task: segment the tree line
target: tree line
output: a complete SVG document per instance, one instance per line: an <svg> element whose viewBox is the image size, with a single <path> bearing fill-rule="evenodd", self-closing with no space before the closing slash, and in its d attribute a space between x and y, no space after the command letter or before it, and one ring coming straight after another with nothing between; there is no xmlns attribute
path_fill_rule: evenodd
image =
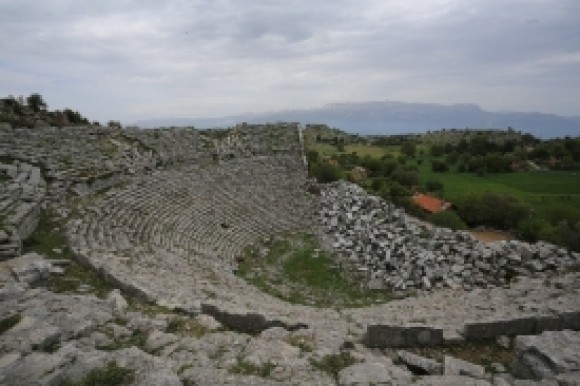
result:
<svg viewBox="0 0 580 386"><path fill-rule="evenodd" d="M65 126L84 125L101 126L100 122L96 121L91 121L76 110L66 108L59 110L49 111L47 103L42 95L38 93L33 93L26 97L22 96L15 97L11 95L5 98L0 99L0 122L5 122L17 127L33 127L38 119L45 121L48 125L60 127ZM107 126L121 128L120 122L111 120L107 124Z"/></svg>

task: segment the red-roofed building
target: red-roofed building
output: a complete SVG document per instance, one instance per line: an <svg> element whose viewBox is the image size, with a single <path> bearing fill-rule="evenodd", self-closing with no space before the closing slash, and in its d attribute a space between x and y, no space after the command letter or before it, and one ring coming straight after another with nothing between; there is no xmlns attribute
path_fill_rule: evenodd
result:
<svg viewBox="0 0 580 386"><path fill-rule="evenodd" d="M447 210L452 206L452 204L436 197L431 196L424 194L415 194L412 198L415 203L420 207L426 211L430 213L435 213Z"/></svg>

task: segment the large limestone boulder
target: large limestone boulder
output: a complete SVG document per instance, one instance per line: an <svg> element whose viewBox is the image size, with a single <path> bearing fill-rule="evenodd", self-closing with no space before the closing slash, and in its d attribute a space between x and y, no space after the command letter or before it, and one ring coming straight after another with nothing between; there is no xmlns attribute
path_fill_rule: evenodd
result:
<svg viewBox="0 0 580 386"><path fill-rule="evenodd" d="M545 332L540 335L520 336L516 337L515 344L516 358L513 365L513 371L520 378L540 380L545 379L574 378L580 379L580 332L568 330L562 331L549 331Z"/></svg>

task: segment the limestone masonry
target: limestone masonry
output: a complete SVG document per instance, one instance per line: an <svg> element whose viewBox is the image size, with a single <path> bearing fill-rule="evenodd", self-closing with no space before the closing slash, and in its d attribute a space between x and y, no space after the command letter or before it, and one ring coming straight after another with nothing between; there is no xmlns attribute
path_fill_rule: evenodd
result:
<svg viewBox="0 0 580 386"><path fill-rule="evenodd" d="M161 129L148 130L87 127L26 129L0 125L0 385L58 385L67 379L78 382L85 374L113 362L135 371L134 385L286 385L371 384L394 385L580 385L580 255L546 243L529 244L517 241L482 244L467 233L432 227L408 216L404 211L350 183L340 182L313 189L307 174L300 126L294 122L260 125L240 124L227 130ZM321 308L292 304L266 294L235 274L245 247L272 236L291 232L315 234L350 278L366 288L392 291L398 300L356 309ZM35 230L43 212L56 214L62 221L68 247L78 262L115 287L103 298L95 296L97 290L84 283L76 292L54 293L45 284L63 273L72 262L25 251L24 246ZM513 349L512 373L499 363L484 367L445 354L439 362L407 350L482 343L495 345L496 341ZM325 371L324 363L346 355L353 360L334 371ZM150 306L140 309L134 299Z"/></svg>

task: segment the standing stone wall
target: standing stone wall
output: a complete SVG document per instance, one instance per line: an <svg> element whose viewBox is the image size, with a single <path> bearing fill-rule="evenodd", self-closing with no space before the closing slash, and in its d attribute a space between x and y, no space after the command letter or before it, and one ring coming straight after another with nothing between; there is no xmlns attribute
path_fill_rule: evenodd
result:
<svg viewBox="0 0 580 386"><path fill-rule="evenodd" d="M33 232L38 224L41 202L44 198L46 185L44 180L41 176L40 169L23 162L16 161L9 163L0 163L0 260L16 256L20 254L23 240L27 239Z"/></svg>

